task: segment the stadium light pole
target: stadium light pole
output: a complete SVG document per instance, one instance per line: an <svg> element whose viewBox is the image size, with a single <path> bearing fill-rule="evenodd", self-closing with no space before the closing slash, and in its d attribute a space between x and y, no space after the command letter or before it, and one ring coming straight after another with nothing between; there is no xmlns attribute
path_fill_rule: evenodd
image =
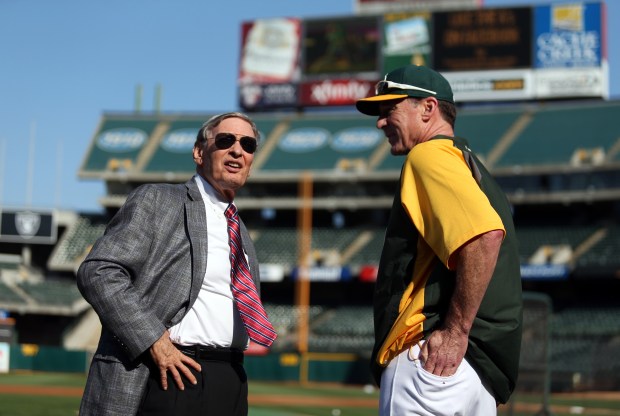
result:
<svg viewBox="0 0 620 416"><path fill-rule="evenodd" d="M56 170L56 174L55 193L54 197L55 201L55 208L59 210L61 205L62 187L62 174L63 158L64 154L63 149L63 142L61 139L57 144Z"/></svg>
<svg viewBox="0 0 620 416"><path fill-rule="evenodd" d="M162 88L161 84L157 83L155 87L154 102L154 112L158 115L161 111L162 92Z"/></svg>
<svg viewBox="0 0 620 416"><path fill-rule="evenodd" d="M0 142L0 198L0 208L2 207L4 200L4 179L6 178L5 173L5 153L6 139L2 139Z"/></svg>
<svg viewBox="0 0 620 416"><path fill-rule="evenodd" d="M308 348L309 318L310 289L309 268L311 246L312 228L312 205L313 179L311 173L305 172L302 176L299 183L298 192L300 200L300 205L298 209L298 271L295 289L296 297L296 304L299 312L298 319L298 350L301 356L300 365L300 381L302 384L308 382L308 362L307 358Z"/></svg>
<svg viewBox="0 0 620 416"><path fill-rule="evenodd" d="M34 175L34 169L36 126L36 122L32 120L30 128L29 149L27 169L26 198L26 209L32 208L33 187ZM30 244L24 244L22 247L22 261L25 266L30 267L32 260L32 252Z"/></svg>
<svg viewBox="0 0 620 416"><path fill-rule="evenodd" d="M135 88L135 90L134 109L135 113L139 113L141 112L142 102L142 95L143 91L142 86L141 84L137 84Z"/></svg>
<svg viewBox="0 0 620 416"><path fill-rule="evenodd" d="M26 198L26 207L30 208L32 204L33 183L34 169L34 158L35 146L36 126L36 122L32 121L30 129L29 148L27 171Z"/></svg>

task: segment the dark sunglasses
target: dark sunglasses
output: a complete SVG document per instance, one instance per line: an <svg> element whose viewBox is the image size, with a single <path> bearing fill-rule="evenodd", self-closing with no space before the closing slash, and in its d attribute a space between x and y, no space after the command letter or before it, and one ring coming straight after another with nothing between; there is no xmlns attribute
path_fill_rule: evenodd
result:
<svg viewBox="0 0 620 416"><path fill-rule="evenodd" d="M238 139L234 134L230 133L218 133L214 138L214 142L216 147L221 150L230 148L238 140L243 150L247 153L252 154L256 151L258 143L256 139L252 137L247 136L243 136Z"/></svg>

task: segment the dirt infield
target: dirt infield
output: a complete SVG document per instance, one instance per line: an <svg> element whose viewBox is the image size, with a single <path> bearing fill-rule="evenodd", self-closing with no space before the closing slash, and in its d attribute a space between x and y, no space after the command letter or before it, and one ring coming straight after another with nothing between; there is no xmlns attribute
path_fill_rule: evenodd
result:
<svg viewBox="0 0 620 416"><path fill-rule="evenodd" d="M315 397L295 395L249 394L249 405L270 406L293 406L331 407L335 408L340 407L378 408L378 398L332 397ZM78 387L64 387L21 385L0 385L0 394L8 394L42 396L81 397L84 388ZM561 393L552 395L557 398L568 398L577 402L581 400L603 400L620 402L620 392L584 392L580 393ZM604 416L619 415L619 410L598 408L586 408L574 409L577 406L553 405L550 410L555 413L585 414L590 415ZM540 405L522 403L518 403L514 406L514 410L524 412L535 412L540 409ZM499 409L501 415L507 407L503 406Z"/></svg>
<svg viewBox="0 0 620 416"><path fill-rule="evenodd" d="M77 397L81 397L83 393L83 388L75 387L58 387L42 386L20 385L0 385L0 394L9 394L43 396Z"/></svg>
<svg viewBox="0 0 620 416"><path fill-rule="evenodd" d="M364 398L352 398L338 397L334 398L298 396L289 396L263 395L249 394L249 401L250 405L262 405L289 406L293 405L297 406L328 407L349 407L372 408L378 408L378 399Z"/></svg>
<svg viewBox="0 0 620 416"><path fill-rule="evenodd" d="M299 396L292 396L253 394L249 394L249 403L253 405L303 405L323 407L335 407L340 406L347 407L378 408L378 400L370 398L352 398L338 397L334 398ZM42 386L20 385L0 385L0 394L9 394L43 396L72 397L80 397L83 393L83 388L73 387L56 387Z"/></svg>

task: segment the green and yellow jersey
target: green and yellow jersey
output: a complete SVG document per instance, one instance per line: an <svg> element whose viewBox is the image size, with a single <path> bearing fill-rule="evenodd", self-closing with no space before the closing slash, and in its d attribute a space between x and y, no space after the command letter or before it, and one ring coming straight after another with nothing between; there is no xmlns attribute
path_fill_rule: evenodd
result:
<svg viewBox="0 0 620 416"><path fill-rule="evenodd" d="M509 204L500 188L470 150L463 139L440 136L429 141L416 145L408 154L401 173L400 190L395 197L380 263L375 294L375 327L376 341L373 356L376 365L375 374L378 379L382 367L398 354L429 334L440 325L447 310L454 285L456 263L453 257L459 248L472 239L489 231L502 230L505 236L494 273L471 330L467 356L469 362L491 386L498 401L506 402L514 388L518 369L521 329L521 286L517 245Z"/></svg>

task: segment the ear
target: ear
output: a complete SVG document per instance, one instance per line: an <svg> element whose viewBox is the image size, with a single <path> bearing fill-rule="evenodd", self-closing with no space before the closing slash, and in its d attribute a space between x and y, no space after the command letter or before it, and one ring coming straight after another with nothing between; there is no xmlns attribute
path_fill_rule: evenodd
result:
<svg viewBox="0 0 620 416"><path fill-rule="evenodd" d="M435 112L438 111L438 102L436 98L432 97L428 97L422 101L423 110L422 117L426 120L430 119Z"/></svg>
<svg viewBox="0 0 620 416"><path fill-rule="evenodd" d="M202 165L203 161L203 148L200 146L195 146L193 149L193 158L196 164L198 165Z"/></svg>

